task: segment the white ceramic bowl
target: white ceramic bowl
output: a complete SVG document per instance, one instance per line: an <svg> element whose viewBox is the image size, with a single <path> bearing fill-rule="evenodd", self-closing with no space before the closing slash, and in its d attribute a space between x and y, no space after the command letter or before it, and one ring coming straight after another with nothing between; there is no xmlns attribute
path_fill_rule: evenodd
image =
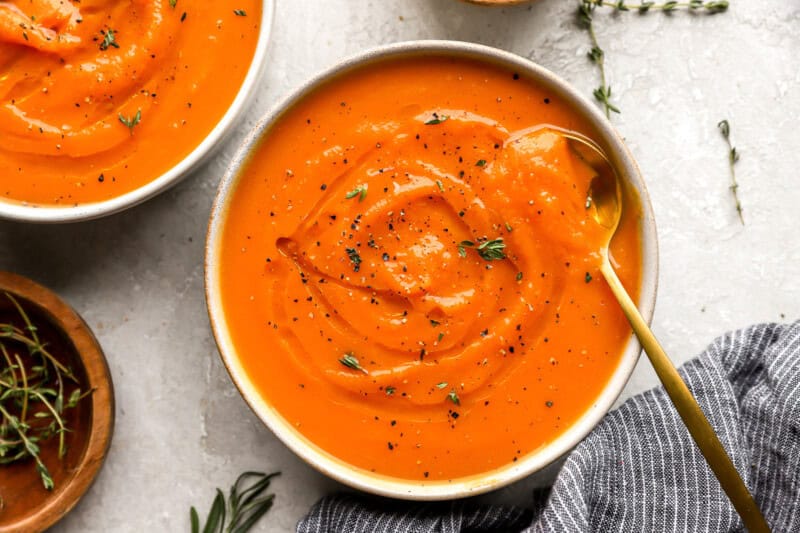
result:
<svg viewBox="0 0 800 533"><path fill-rule="evenodd" d="M507 67L539 83L571 105L598 133L593 138L605 151L623 179L635 189L641 200L643 215L641 223L643 256L640 309L648 323L653 314L657 284L658 257L655 221L645 185L634 160L620 137L595 105L555 75L528 60L504 51L480 45L453 41L414 41L375 48L339 63L309 81L273 108L252 130L230 164L222 181L212 211L207 240L205 269L207 305L215 338L224 363L241 394L260 419L294 452L318 470L347 485L371 493L403 499L436 500L470 496L496 489L539 471L569 451L591 431L612 406L630 377L641 351L638 342L632 337L617 368L595 403L564 433L545 447L499 469L474 476L447 481L413 481L381 476L348 464L321 449L295 429L261 396L249 378L237 355L223 310L220 289L220 255L222 234L231 198L250 155L261 139L286 111L325 82L346 72L390 58L432 54L472 58Z"/></svg>
<svg viewBox="0 0 800 533"><path fill-rule="evenodd" d="M253 58L245 78L235 98L224 115L199 145L181 161L165 173L142 186L125 194L104 201L79 205L75 207L49 206L32 206L17 202L0 200L0 218L37 223L54 223L75 222L98 218L119 212L139 204L175 185L190 174L209 158L221 145L227 135L233 130L242 111L255 94L262 73L265 66L268 45L272 31L275 9L275 0L263 0L260 32Z"/></svg>

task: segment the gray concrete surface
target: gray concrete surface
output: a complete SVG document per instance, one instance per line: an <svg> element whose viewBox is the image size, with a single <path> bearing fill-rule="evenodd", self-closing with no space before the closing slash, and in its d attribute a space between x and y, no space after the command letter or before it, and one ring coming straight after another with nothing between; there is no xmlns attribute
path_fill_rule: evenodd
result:
<svg viewBox="0 0 800 533"><path fill-rule="evenodd" d="M256 531L287 532L318 497L338 487L295 457L264 428L241 400L220 362L207 324L202 283L203 239L212 198L229 156L250 126L275 101L312 74L344 56L373 45L411 39L440 38L474 41L513 51L548 67L588 94L597 83L597 73L587 61L588 36L573 24L577 1L543 0L533 5L506 9L484 9L452 0L279 0L267 71L258 97L238 129L215 160L177 187L140 207L100 221L62 226L38 226L0 222L0 268L31 276L65 296L93 326L106 351L116 388L117 424L109 459L90 493L54 532L188 531L188 509L193 503L206 511L216 486L226 487L244 469L282 470L283 476L275 482L276 505ZM654 330L677 362L691 358L719 333L755 322L796 319L800 313L800 190L798 178L800 135L800 7L796 2L732 0L729 12L709 17L690 13L597 15L597 32L606 51L610 81L622 113L612 119L627 140L648 182L659 226L661 261L660 285ZM742 159L737 168L746 225L738 223L731 199L725 147L715 124L727 117ZM494 501L524 502L542 479L529 480L489 496ZM623 396L627 397L655 385L655 376L643 360Z"/></svg>

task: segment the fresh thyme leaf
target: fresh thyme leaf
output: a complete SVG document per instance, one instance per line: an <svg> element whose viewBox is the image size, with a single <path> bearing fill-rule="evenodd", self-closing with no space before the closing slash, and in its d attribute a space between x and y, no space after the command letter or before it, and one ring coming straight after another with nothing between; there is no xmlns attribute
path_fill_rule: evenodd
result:
<svg viewBox="0 0 800 533"><path fill-rule="evenodd" d="M363 262L356 248L344 248L353 266L353 271L357 273L360 269L360 264Z"/></svg>
<svg viewBox="0 0 800 533"><path fill-rule="evenodd" d="M488 261L505 259L506 257L504 250L506 246L502 237L496 239L484 242L478 246L478 254L484 259Z"/></svg>
<svg viewBox="0 0 800 533"><path fill-rule="evenodd" d="M279 472L268 474L257 472L245 472L239 476L231 488L226 502L225 496L220 489L216 489L216 494L203 528L202 533L247 533L272 507L274 499L274 494L263 495L270 485L272 479L280 474ZM200 519L195 507L190 508L190 523L192 533L201 533L200 524Z"/></svg>
<svg viewBox="0 0 800 533"><path fill-rule="evenodd" d="M447 388L448 384L447 382L441 382L437 384L436 383L436 387L439 389Z"/></svg>
<svg viewBox="0 0 800 533"><path fill-rule="evenodd" d="M505 228L509 233L513 231L513 227L507 222L505 222Z"/></svg>
<svg viewBox="0 0 800 533"><path fill-rule="evenodd" d="M522 273L521 271L516 274L516 281L521 281L523 278L523 271Z"/></svg>
<svg viewBox="0 0 800 533"><path fill-rule="evenodd" d="M116 42L114 30L108 28L104 33L104 40L100 43L99 48L101 51L105 51L110 47L119 48L119 44Z"/></svg>
<svg viewBox="0 0 800 533"><path fill-rule="evenodd" d="M247 16L247 14L245 10L239 9L232 10L236 16L240 16L243 17Z"/></svg>
<svg viewBox="0 0 800 533"><path fill-rule="evenodd" d="M486 261L501 260L506 258L504 251L506 246L502 237L491 240L487 240L477 245L474 242L466 240L461 242L458 247L459 255L466 258L466 252L465 248L475 248L480 256Z"/></svg>
<svg viewBox="0 0 800 533"><path fill-rule="evenodd" d="M441 342L446 333L442 332L438 333L437 342Z"/></svg>
<svg viewBox="0 0 800 533"><path fill-rule="evenodd" d="M129 128L132 135L134 127L140 123L141 119L141 108L136 113L136 114L131 117L126 117L120 113L118 116L119 121L124 125Z"/></svg>
<svg viewBox="0 0 800 533"><path fill-rule="evenodd" d="M175 8L177 4L177 0L169 0L169 3L170 7L174 9Z"/></svg>
<svg viewBox="0 0 800 533"><path fill-rule="evenodd" d="M602 85L593 90L593 94L596 100L601 103L606 111L606 115L609 116L609 112L620 113L620 109L610 102L612 92L610 86Z"/></svg>
<svg viewBox="0 0 800 533"><path fill-rule="evenodd" d="M739 186L736 178L734 165L739 159L739 154L733 145L730 139L730 126L728 120L722 120L717 125L728 147L728 159L731 177L731 184L729 188L731 190L734 200L737 213L742 225L744 225L743 210L741 203L738 196L738 190Z"/></svg>
<svg viewBox="0 0 800 533"><path fill-rule="evenodd" d="M456 405L460 405L460 400L454 388L448 394L447 399L449 400Z"/></svg>
<svg viewBox="0 0 800 533"><path fill-rule="evenodd" d="M593 278L589 272L586 272L585 275L585 281L587 284L591 282Z"/></svg>
<svg viewBox="0 0 800 533"><path fill-rule="evenodd" d="M488 162L484 159L481 159L477 161L475 165L479 167L484 167L487 163Z"/></svg>
<svg viewBox="0 0 800 533"><path fill-rule="evenodd" d="M432 327L438 327L440 324L440 322L432 319L429 320Z"/></svg>
<svg viewBox="0 0 800 533"><path fill-rule="evenodd" d="M356 188L346 194L345 197L347 199L351 199L358 196L360 202L364 200L367 194L368 187L365 183L365 185L360 185Z"/></svg>
<svg viewBox="0 0 800 533"><path fill-rule="evenodd" d="M388 386L385 388L385 392L387 396L391 396L392 395L396 392L396 388L392 386Z"/></svg>
<svg viewBox="0 0 800 533"><path fill-rule="evenodd" d="M368 373L360 364L358 359L356 358L352 352L346 352L343 357L339 359L340 363L345 366L352 369L361 371L365 373Z"/></svg>
<svg viewBox="0 0 800 533"><path fill-rule="evenodd" d="M437 115L435 112L433 115L434 118L424 123L426 125L436 125L444 122L448 120L450 116L444 115Z"/></svg>
<svg viewBox="0 0 800 533"><path fill-rule="evenodd" d="M435 182L440 192L444 192L444 190L443 183L440 181L442 180L436 179Z"/></svg>

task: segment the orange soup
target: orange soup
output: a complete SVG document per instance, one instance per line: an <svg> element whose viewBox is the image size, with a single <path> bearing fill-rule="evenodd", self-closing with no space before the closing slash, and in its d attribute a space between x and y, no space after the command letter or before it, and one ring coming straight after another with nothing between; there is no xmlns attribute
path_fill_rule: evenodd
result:
<svg viewBox="0 0 800 533"><path fill-rule="evenodd" d="M593 172L571 152L554 126L591 134L587 125L559 98L516 73L473 60L433 56L390 60L342 75L297 103L277 121L260 143L232 193L221 236L220 290L225 317L239 358L260 394L298 431L328 453L358 467L387 476L424 481L455 479L503 467L553 441L591 406L617 366L631 331L598 270L605 231L593 221L586 196ZM631 200L612 248L613 260L624 282L636 295L640 277L639 210Z"/></svg>
<svg viewBox="0 0 800 533"><path fill-rule="evenodd" d="M74 205L102 201L127 193L157 178L182 160L207 136L235 98L251 64L260 30L261 1L201 2L182 0L12 0L0 3L0 200L39 205Z"/></svg>

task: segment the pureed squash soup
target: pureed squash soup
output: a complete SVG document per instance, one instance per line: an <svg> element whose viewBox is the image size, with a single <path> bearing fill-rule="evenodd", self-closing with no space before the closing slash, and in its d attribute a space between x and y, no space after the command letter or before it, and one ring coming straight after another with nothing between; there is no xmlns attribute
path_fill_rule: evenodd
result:
<svg viewBox="0 0 800 533"><path fill-rule="evenodd" d="M0 3L0 200L36 205L71 206L108 200L138 188L162 175L188 155L214 128L236 96L249 69L259 36L262 6L261 0L239 0L235 2L197 2L186 0L13 0Z"/></svg>
<svg viewBox="0 0 800 533"><path fill-rule="evenodd" d="M222 223L219 253L220 293L225 320L236 354L256 389L295 429L325 451L354 466L383 475L420 481L449 480L502 468L551 442L590 408L616 368L630 336L630 328L598 270L605 231L594 222L586 196L593 173L568 147L556 127L588 133L588 126L559 98L514 72L481 61L435 55L388 59L340 75L291 106L265 134L232 189ZM623 221L612 246L613 261L626 286L638 294L641 262L638 203L629 197Z"/></svg>

